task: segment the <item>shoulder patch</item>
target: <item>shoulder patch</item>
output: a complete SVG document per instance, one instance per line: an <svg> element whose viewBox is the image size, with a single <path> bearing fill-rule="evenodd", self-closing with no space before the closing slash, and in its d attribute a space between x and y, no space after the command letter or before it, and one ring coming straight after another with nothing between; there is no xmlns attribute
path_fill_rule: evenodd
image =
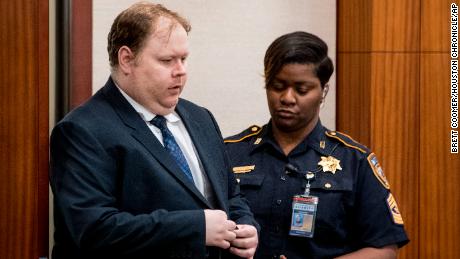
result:
<svg viewBox="0 0 460 259"><path fill-rule="evenodd" d="M382 168L378 161L378 160L375 154L373 153L371 153L367 158L367 159L372 170L374 174L379 181L386 189L390 189L390 186L388 181L385 176Z"/></svg>
<svg viewBox="0 0 460 259"><path fill-rule="evenodd" d="M260 126L254 125L252 126L240 133L234 136L229 137L224 140L224 143L233 143L240 142L250 137L254 136L258 134L262 131L262 128Z"/></svg>
<svg viewBox="0 0 460 259"><path fill-rule="evenodd" d="M368 152L368 148L365 146L356 141L352 138L346 134L336 131L326 131L325 134L329 137L337 140L344 144L346 146L357 150L363 153L367 153Z"/></svg>
<svg viewBox="0 0 460 259"><path fill-rule="evenodd" d="M403 220L397 205L396 201L391 193L390 192L386 200L387 202L388 207L392 216L393 220L395 224L404 225Z"/></svg>

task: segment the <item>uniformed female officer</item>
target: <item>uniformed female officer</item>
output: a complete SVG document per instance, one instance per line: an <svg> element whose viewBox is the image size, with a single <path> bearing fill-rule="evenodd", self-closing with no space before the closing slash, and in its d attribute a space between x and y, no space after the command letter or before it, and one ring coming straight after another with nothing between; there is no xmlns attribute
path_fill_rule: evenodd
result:
<svg viewBox="0 0 460 259"><path fill-rule="evenodd" d="M321 123L319 117L320 107L328 91L328 81L334 69L331 59L327 55L327 46L324 41L314 35L304 32L294 32L279 37L269 46L264 58L266 93L271 119L264 127L253 126L237 135L227 138L226 142L234 172L257 220L261 226L259 245L255 258L285 258L289 259L322 258L396 258L398 247L405 245L408 241L401 216L382 169L375 155L365 147L344 134L326 129Z"/></svg>

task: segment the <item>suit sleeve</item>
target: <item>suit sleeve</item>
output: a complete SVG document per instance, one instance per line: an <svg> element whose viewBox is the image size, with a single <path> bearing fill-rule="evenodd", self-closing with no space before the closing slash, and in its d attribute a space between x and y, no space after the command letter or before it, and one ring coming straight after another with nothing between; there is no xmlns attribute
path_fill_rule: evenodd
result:
<svg viewBox="0 0 460 259"><path fill-rule="evenodd" d="M232 171L228 154L225 148L224 142L219 128L212 114L207 110L211 118L215 128L218 133L220 137L221 149L224 156L225 170L223 170L227 173L228 189L229 211L229 218L234 221L238 224L244 224L253 225L260 233L260 227L254 218L253 214L250 209L247 201L242 195L239 187Z"/></svg>
<svg viewBox="0 0 460 259"><path fill-rule="evenodd" d="M55 222L56 227L68 231L73 243L82 250L94 254L102 254L133 255L150 251L165 249L173 244L187 246L196 253L204 256L205 250L204 227L204 214L202 210L192 210L168 211L160 209L147 214L134 215L117 209L117 194L120 190L120 176L117 167L116 157L108 152L91 132L80 126L70 122L63 122L54 128L50 142L50 181L54 195ZM59 243L59 234L54 237Z"/></svg>

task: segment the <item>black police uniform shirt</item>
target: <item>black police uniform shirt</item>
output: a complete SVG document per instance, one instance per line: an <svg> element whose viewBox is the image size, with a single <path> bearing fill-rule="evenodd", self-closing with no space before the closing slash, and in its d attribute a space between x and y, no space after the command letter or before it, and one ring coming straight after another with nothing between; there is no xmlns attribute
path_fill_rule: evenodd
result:
<svg viewBox="0 0 460 259"><path fill-rule="evenodd" d="M386 179L375 155L365 147L344 134L326 129L319 121L310 135L286 156L272 136L271 126L270 122L263 127L253 126L239 134L225 139L233 170L242 192L248 200L252 211L261 227L258 247L255 258L277 258L284 254L288 259L323 258L330 258L352 252L364 247L381 247L395 243L400 247L408 242L402 219ZM314 172L315 177L311 184L311 195L319 197L314 228L313 238L289 236L291 221L293 195L304 194L306 182L305 172ZM297 168L298 172L285 169L288 164Z"/></svg>

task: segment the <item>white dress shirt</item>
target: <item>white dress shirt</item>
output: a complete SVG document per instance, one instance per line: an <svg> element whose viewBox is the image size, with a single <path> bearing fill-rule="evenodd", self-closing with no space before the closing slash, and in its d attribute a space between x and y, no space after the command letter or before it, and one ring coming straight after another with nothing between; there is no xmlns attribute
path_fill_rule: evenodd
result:
<svg viewBox="0 0 460 259"><path fill-rule="evenodd" d="M190 137L181 119L176 112L174 112L165 116L167 127L173 135L182 152L183 153L191 171L195 185L200 192L207 198L208 198L205 191L205 181L201 162L197 154L198 154ZM164 147L163 139L161 131L150 122L156 115L147 110L147 109L138 103L122 90L121 88L117 86L121 93L125 98L139 114L152 132Z"/></svg>

